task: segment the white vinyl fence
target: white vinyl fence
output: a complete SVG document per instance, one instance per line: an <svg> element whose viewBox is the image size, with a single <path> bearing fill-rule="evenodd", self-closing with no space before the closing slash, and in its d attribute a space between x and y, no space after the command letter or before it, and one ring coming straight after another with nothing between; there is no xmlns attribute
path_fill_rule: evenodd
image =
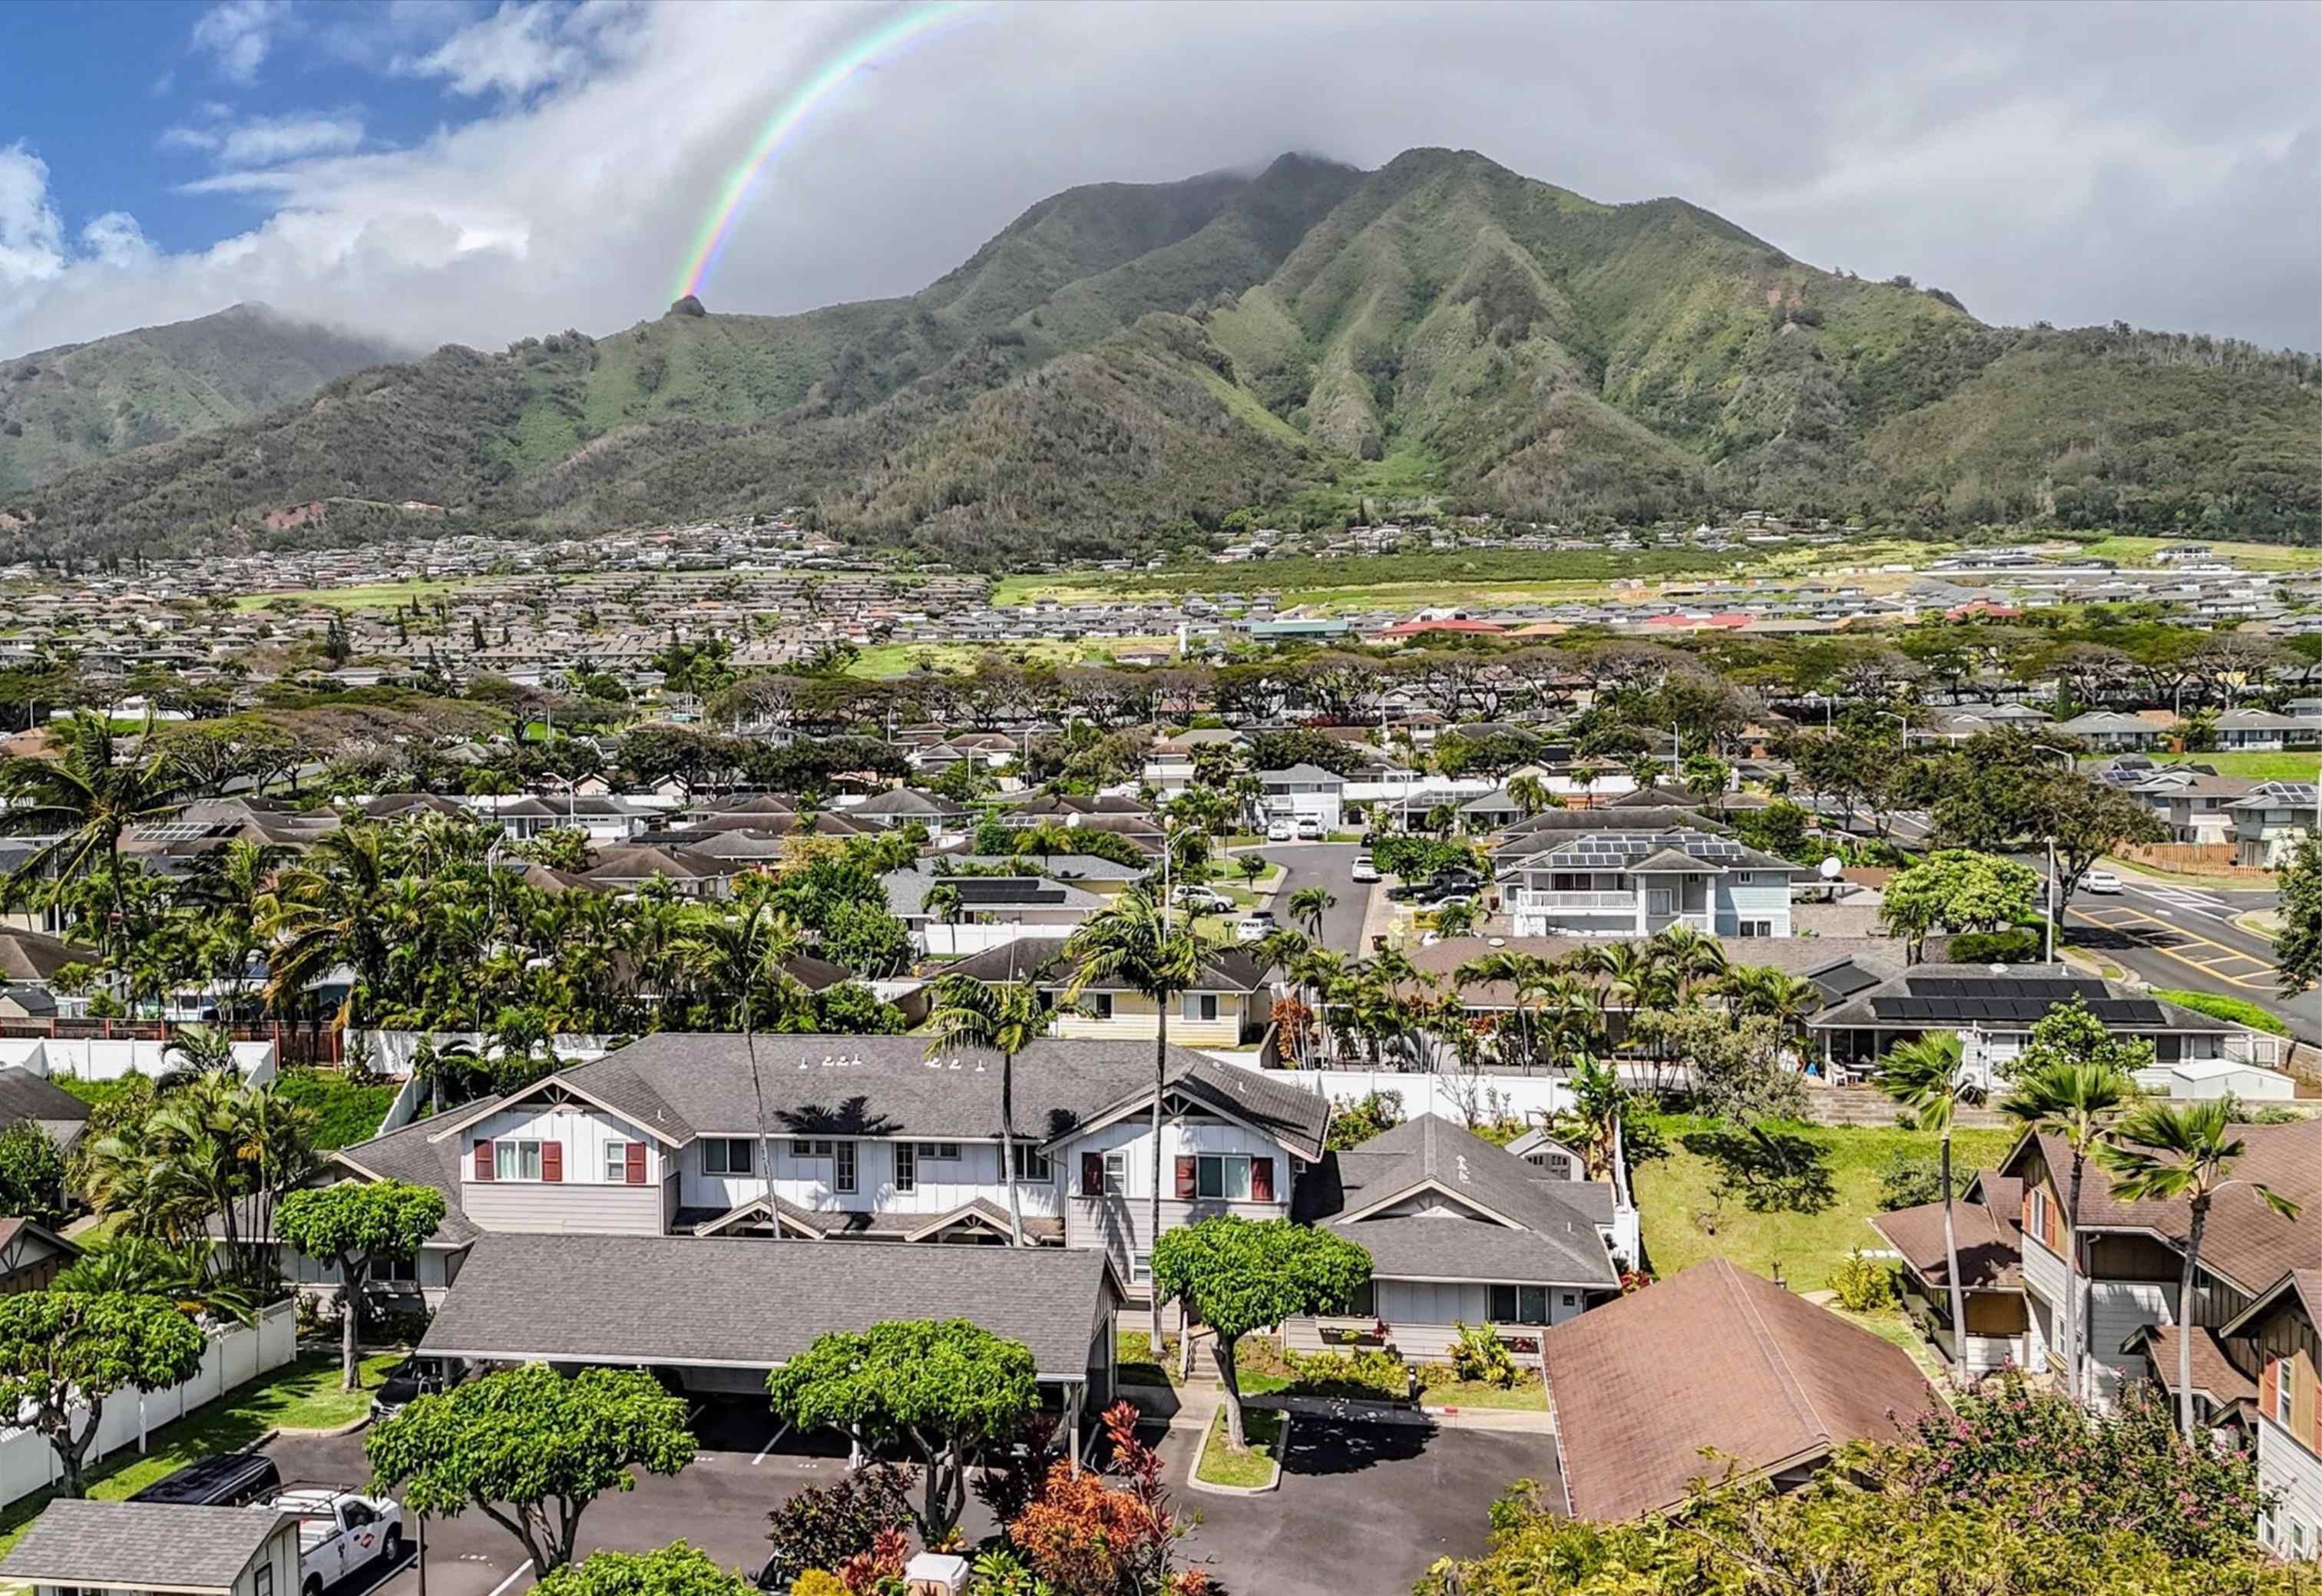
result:
<svg viewBox="0 0 2322 1596"><path fill-rule="evenodd" d="M96 1437L84 1465L128 1446L143 1452L150 1432L213 1400L226 1391L292 1361L296 1354L296 1309L288 1299L262 1310L257 1325L212 1334L198 1373L181 1386L142 1396L133 1390L114 1392L105 1400ZM57 1482L61 1473L55 1453L46 1438L34 1430L12 1427L0 1431L0 1505L11 1503ZM85 1421L85 1414L76 1412L75 1426Z"/></svg>
<svg viewBox="0 0 2322 1596"><path fill-rule="evenodd" d="M1569 1108L1574 1099L1568 1082L1551 1076L1358 1070L1271 1070L1264 1072L1268 1081L1320 1093L1340 1104L1357 1102L1375 1091L1399 1093L1405 1116L1434 1113L1452 1119L1486 1120L1504 1117L1533 1122Z"/></svg>
<svg viewBox="0 0 2322 1596"><path fill-rule="evenodd" d="M413 1072L414 1060L423 1042L431 1042L438 1053L456 1044L465 1044L481 1056L489 1056L491 1040L484 1032L425 1032L379 1030L350 1030L345 1054L350 1068L396 1080L408 1079ZM611 1037L587 1034L555 1034L548 1043L556 1058L562 1063L590 1061L602 1056L610 1049Z"/></svg>
<svg viewBox="0 0 2322 1596"><path fill-rule="evenodd" d="M85 1081L113 1081L135 1072L156 1077L178 1066L178 1059L164 1056L164 1044L154 1039L44 1038L0 1038L0 1066L14 1066L44 1077L69 1076ZM236 1042L233 1044L237 1064L247 1083L257 1085L274 1080L278 1072L276 1051L271 1041Z"/></svg>

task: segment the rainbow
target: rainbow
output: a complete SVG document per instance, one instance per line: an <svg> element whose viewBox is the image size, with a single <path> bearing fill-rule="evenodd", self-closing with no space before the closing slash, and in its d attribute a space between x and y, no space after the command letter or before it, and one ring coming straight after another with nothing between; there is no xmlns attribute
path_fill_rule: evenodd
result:
<svg viewBox="0 0 2322 1596"><path fill-rule="evenodd" d="M671 298L699 294L718 260L737 216L763 169L816 109L860 72L974 8L967 0L937 0L906 7L843 48L777 108L757 139L749 156L723 186L718 202L690 249Z"/></svg>

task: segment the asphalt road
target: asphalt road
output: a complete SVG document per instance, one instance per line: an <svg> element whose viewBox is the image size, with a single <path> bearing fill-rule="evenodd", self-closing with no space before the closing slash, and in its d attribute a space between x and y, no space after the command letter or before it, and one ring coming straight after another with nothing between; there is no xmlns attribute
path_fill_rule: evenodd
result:
<svg viewBox="0 0 2322 1596"><path fill-rule="evenodd" d="M2263 891L2227 892L2149 884L2123 874L2120 894L2077 893L2062 919L2067 943L2127 969L2153 985L2208 992L2246 1000L2290 1023L2295 1035L2310 1042L2322 1041L2322 1000L2309 995L2290 1002L2280 998L2271 943L2233 924L2235 917L2271 904L2277 895Z"/></svg>
<svg viewBox="0 0 2322 1596"><path fill-rule="evenodd" d="M1263 856L1283 866L1286 873L1274 901L1278 923L1302 929L1289 914L1287 905L1292 892L1318 885L1329 891L1336 901L1323 918L1320 944L1337 951L1358 953L1370 887L1351 880L1352 861L1364 851L1358 844L1274 844L1258 850Z"/></svg>

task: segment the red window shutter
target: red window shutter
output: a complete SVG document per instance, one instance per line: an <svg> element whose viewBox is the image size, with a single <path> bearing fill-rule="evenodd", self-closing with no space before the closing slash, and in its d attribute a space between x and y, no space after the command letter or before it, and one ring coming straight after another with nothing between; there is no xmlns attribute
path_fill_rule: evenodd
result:
<svg viewBox="0 0 2322 1596"><path fill-rule="evenodd" d="M481 1181L489 1181L494 1178L493 1145L488 1140L480 1140L474 1144L473 1159L473 1179Z"/></svg>
<svg viewBox="0 0 2322 1596"><path fill-rule="evenodd" d="M1081 1191L1083 1196L1101 1196L1104 1193L1103 1163L1102 1154L1096 1153L1083 1153L1081 1159Z"/></svg>
<svg viewBox="0 0 2322 1596"><path fill-rule="evenodd" d="M1175 1196L1182 1200L1193 1200L1197 1195L1197 1159L1193 1156L1178 1156L1175 1162Z"/></svg>
<svg viewBox="0 0 2322 1596"><path fill-rule="evenodd" d="M2271 1418L2274 1415L2279 1378L2281 1360L2269 1357L2263 1363L2259 1384L2259 1409L2262 1417Z"/></svg>
<svg viewBox="0 0 2322 1596"><path fill-rule="evenodd" d="M645 1184L645 1145L640 1141L632 1141L626 1145L626 1182L633 1185Z"/></svg>
<svg viewBox="0 0 2322 1596"><path fill-rule="evenodd" d="M562 1182L562 1142L545 1140L542 1145L542 1177L544 1182Z"/></svg>
<svg viewBox="0 0 2322 1596"><path fill-rule="evenodd" d="M1254 1157L1251 1161L1251 1200L1257 1202L1271 1202L1275 1200L1274 1160L1270 1157Z"/></svg>

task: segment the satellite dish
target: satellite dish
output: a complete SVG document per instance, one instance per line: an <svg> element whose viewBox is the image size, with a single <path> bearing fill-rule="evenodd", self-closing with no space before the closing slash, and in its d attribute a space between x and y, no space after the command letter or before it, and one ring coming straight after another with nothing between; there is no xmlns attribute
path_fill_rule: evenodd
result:
<svg viewBox="0 0 2322 1596"><path fill-rule="evenodd" d="M1826 881L1836 880L1841 875L1843 868L1841 860L1833 854L1825 857L1817 868L1820 877Z"/></svg>

